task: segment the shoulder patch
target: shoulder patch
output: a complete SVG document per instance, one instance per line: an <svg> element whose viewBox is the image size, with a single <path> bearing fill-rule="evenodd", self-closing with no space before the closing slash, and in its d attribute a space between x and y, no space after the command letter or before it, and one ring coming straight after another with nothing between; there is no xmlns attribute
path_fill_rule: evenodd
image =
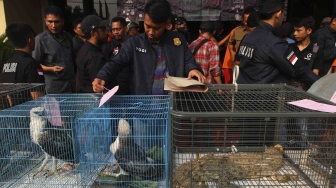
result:
<svg viewBox="0 0 336 188"><path fill-rule="evenodd" d="M295 53L293 52L295 51L291 51L287 57L287 59L292 63L290 64L295 65L295 63L296 63L298 59Z"/></svg>
<svg viewBox="0 0 336 188"><path fill-rule="evenodd" d="M38 75L43 76L44 74L43 73L43 69L37 69Z"/></svg>
<svg viewBox="0 0 336 188"><path fill-rule="evenodd" d="M175 46L180 46L181 45L181 41L180 38L175 38L173 39L174 43Z"/></svg>

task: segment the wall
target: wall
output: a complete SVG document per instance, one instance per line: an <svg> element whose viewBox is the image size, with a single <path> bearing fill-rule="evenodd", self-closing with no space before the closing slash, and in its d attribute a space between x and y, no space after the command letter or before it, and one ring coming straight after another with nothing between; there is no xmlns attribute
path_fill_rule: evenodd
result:
<svg viewBox="0 0 336 188"><path fill-rule="evenodd" d="M3 34L5 32L6 24L5 16L4 5L3 0L0 0L0 34Z"/></svg>
<svg viewBox="0 0 336 188"><path fill-rule="evenodd" d="M36 33L39 33L43 31L44 27L43 17L43 13L44 7L48 5L48 1L46 0L3 0L5 9L6 23L7 25L13 23L18 23L23 22L27 23L32 26L32 27Z"/></svg>

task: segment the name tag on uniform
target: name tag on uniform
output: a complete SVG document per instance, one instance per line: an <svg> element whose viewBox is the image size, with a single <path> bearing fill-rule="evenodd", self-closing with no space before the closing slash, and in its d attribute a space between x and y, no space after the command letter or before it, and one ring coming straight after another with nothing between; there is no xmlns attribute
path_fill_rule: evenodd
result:
<svg viewBox="0 0 336 188"><path fill-rule="evenodd" d="M246 57L249 59L252 59L253 55L255 51L256 47L244 44L241 44L239 48L238 55Z"/></svg>
<svg viewBox="0 0 336 188"><path fill-rule="evenodd" d="M9 73L16 72L17 64L18 63L6 63L5 65L4 63L3 69L3 73Z"/></svg>
<svg viewBox="0 0 336 188"><path fill-rule="evenodd" d="M138 51L142 53L147 53L147 50L142 48L136 47L135 46L136 50L137 51Z"/></svg>

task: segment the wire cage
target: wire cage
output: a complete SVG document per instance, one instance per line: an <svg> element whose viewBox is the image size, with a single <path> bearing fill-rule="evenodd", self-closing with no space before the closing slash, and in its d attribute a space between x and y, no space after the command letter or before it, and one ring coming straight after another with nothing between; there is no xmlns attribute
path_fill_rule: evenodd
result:
<svg viewBox="0 0 336 188"><path fill-rule="evenodd" d="M82 115L88 110L93 108L93 106L97 106L101 95L91 94L50 94L28 102L0 111L0 128L2 145L0 151L0 187L62 187L78 187L78 178L77 167L79 163L79 148L75 129L76 125L76 119ZM46 153L51 156L55 156L56 160L51 157L47 160Z"/></svg>
<svg viewBox="0 0 336 188"><path fill-rule="evenodd" d="M28 101L35 99L44 95L45 95L45 88L44 84L32 83L0 83L0 110L8 108Z"/></svg>
<svg viewBox="0 0 336 188"><path fill-rule="evenodd" d="M171 96L171 153L170 170L172 175L170 179L170 187L190 188L201 187L312 187L334 188L336 180L335 174L336 142L336 114L316 111L295 106L287 103L298 100L309 99L318 102L329 104L333 103L308 93L286 85L254 85L238 85L237 92L234 85L210 85L207 93L173 92Z"/></svg>
<svg viewBox="0 0 336 188"><path fill-rule="evenodd" d="M168 187L169 166L168 162L169 158L169 136L169 96L115 96L100 108L93 108L77 119L76 127L80 148L80 164L79 168L80 180L80 184L84 187L92 187L90 186L102 187ZM125 124L129 128L129 132L126 134L122 131Z"/></svg>

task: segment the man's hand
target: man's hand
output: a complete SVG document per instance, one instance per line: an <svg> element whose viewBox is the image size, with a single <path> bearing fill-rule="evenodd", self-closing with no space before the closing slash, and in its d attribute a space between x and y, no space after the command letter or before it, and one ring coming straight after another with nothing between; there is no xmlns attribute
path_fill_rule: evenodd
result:
<svg viewBox="0 0 336 188"><path fill-rule="evenodd" d="M57 66L53 66L52 68L52 72L56 73L57 74L65 69L63 68L65 67Z"/></svg>
<svg viewBox="0 0 336 188"><path fill-rule="evenodd" d="M97 78L96 77L92 83L93 91L97 93L99 93L103 91L104 89L105 81L101 79Z"/></svg>
<svg viewBox="0 0 336 188"><path fill-rule="evenodd" d="M234 63L235 61L235 57L236 53L237 52L231 51L231 59Z"/></svg>
<svg viewBox="0 0 336 188"><path fill-rule="evenodd" d="M205 82L205 78L201 72L195 69L193 70L191 70L188 75L188 78L186 79L190 79L189 80L193 78L191 77L195 77L193 76L197 77L199 82L203 83Z"/></svg>

